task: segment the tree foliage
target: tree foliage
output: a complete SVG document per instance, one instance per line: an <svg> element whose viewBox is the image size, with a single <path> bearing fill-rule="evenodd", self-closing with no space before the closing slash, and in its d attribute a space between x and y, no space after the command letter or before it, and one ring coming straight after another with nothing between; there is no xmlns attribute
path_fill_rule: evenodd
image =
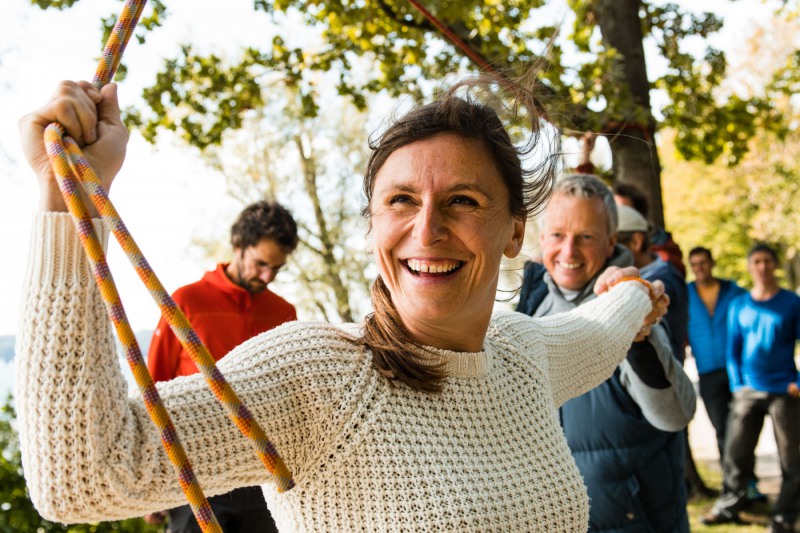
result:
<svg viewBox="0 0 800 533"><path fill-rule="evenodd" d="M720 275L737 279L742 285L749 285L750 281L746 269L746 252L754 242L761 241L776 245L784 259L785 282L794 289L800 286L796 263L800 258L798 225L790 222L797 219L797 207L800 203L800 167L797 163L800 152L800 136L792 134L782 141L768 135L752 141L752 150L763 150L760 156L751 151L736 168L719 163L709 166L684 160L673 153L666 158L669 164L665 173L665 201L670 229L685 252L695 246L705 246L713 251L717 260ZM662 144L665 154L674 146L669 138Z"/></svg>
<svg viewBox="0 0 800 533"><path fill-rule="evenodd" d="M661 164L653 141L661 127L675 130L675 146L685 159L734 165L742 161L755 135L766 131L782 140L793 126L773 102L796 86L797 65L785 65L758 94L744 94L725 84L728 60L722 51L706 45L700 53L686 43L704 41L722 28L724 21L712 12L693 13L665 0L424 0L425 7L501 75L514 76L536 69L534 90L550 113L550 118L563 132L592 131L608 135L612 153L612 179L637 184L649 195L655 223L661 223ZM130 112L130 120L152 141L160 129L173 130L191 144L202 148L220 143L225 131L241 127L247 114L262 107L276 77L294 87L301 96L303 115L312 118L320 111L315 72L335 73L337 90L363 109L371 92L420 95L450 75L476 68L408 0L254 0L254 16L262 16L279 28L269 47L242 49L238 57L224 56L198 48L198 43L185 43L174 57L168 58L151 86L144 91L145 108ZM287 19L298 15L320 38L312 48L294 38ZM165 10L163 2L155 1L139 36L161 25L168 16L181 16ZM42 7L64 7L74 2L65 0L35 0ZM649 99L654 88L666 103L655 111ZM782 5L786 17L793 15L797 2L785 0Z"/></svg>
<svg viewBox="0 0 800 533"><path fill-rule="evenodd" d="M31 502L23 475L18 436L14 428L14 422L16 415L10 395L0 407L0 530L18 533L109 533L113 532L128 533L156 533L160 529L145 524L143 520L137 519L93 524L65 525L51 522L41 518Z"/></svg>
<svg viewBox="0 0 800 533"><path fill-rule="evenodd" d="M746 270L746 251L756 241L768 242L776 246L783 256L785 283L794 288L800 287L800 227L796 222L800 197L800 101L790 96L776 97L772 105L786 120L790 127L782 131L759 130L749 142L749 149L736 167L731 166L722 161L709 165L683 158L677 148L676 132L665 132L661 151L667 163L665 174L665 201L670 228L685 251L699 244L714 250L721 275L737 278L744 286L750 283ZM775 19L766 27L758 28L745 45L727 83L737 83L745 93L766 94L774 89L796 95L800 73L796 49L800 36L800 20Z"/></svg>
<svg viewBox="0 0 800 533"><path fill-rule="evenodd" d="M660 166L653 142L657 129L665 126L676 130L675 146L685 158L711 163L722 157L727 164L737 164L748 150L749 142L758 131L769 130L780 138L788 133L785 119L772 103L776 94L788 91L786 84L774 83L764 94L747 96L721 90L728 63L723 52L708 46L700 58L686 50L687 40L705 39L720 29L724 21L712 13L689 14L673 3L651 0L464 0L457 2L426 0L424 6L499 73L512 76L537 66L535 90L551 112L551 118L563 131L594 131L611 135L614 178L639 184L651 196L656 222L660 222ZM241 127L248 112L261 107L276 75L297 89L301 97L304 116L313 118L320 110L312 73L335 72L338 93L349 96L357 107L364 108L369 93L383 90L393 94L422 94L427 88L425 80L438 80L472 67L464 55L406 0L254 0L254 9L281 27L288 15L299 14L308 26L316 29L322 42L312 50L292 37L289 27L278 32L267 49L245 48L237 59L197 50L193 43L185 43L176 57L168 58L152 86L144 91L147 109L130 112L130 120L152 141L160 128L172 130L200 149L220 142L225 131ZM170 13L156 0L139 34L158 27ZM651 43L664 67L656 78L648 79L644 42ZM660 124L654 117L649 94L656 87L667 97ZM75 0L35 0L40 7L69 7ZM567 19L573 20L572 29L561 28Z"/></svg>

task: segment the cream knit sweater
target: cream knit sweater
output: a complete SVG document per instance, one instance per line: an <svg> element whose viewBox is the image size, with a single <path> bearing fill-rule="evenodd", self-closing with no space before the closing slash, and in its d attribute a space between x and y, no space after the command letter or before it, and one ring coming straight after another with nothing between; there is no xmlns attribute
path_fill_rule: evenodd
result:
<svg viewBox="0 0 800 533"><path fill-rule="evenodd" d="M224 493L238 486L261 484L280 531L325 532L374 531L586 531L589 500L560 428L557 407L605 380L619 363L651 305L645 288L637 283L622 283L600 298L569 313L537 320L513 312L494 315L481 353L435 352L445 361L449 376L441 394L421 393L385 380L372 368L370 354L347 340L359 327L294 322L270 331L242 344L222 360L219 366L265 429L295 476L297 487L285 494L277 494L249 444L235 429L197 375L158 385L207 495ZM32 238L18 351L17 403L25 473L33 500L44 518L65 522L88 522L135 516L182 504L182 494L137 392L129 395L119 367L109 323L67 215L38 214Z"/></svg>

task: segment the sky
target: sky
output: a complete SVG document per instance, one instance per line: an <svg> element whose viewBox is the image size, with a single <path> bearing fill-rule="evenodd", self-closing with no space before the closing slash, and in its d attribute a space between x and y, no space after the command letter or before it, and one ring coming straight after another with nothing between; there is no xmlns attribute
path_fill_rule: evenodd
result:
<svg viewBox="0 0 800 533"><path fill-rule="evenodd" d="M19 145L16 123L23 113L43 105L60 79L91 79L96 67L95 59L101 52L99 18L120 11L121 3L115 0L81 0L72 9L42 11L30 5L30 0L4 0L0 28L0 229L0 247L4 254L0 269L0 336L16 332L31 221L37 206L37 185L25 162ZM130 140L126 162L111 191L111 199L165 287L170 291L197 278L213 266L188 244L194 236L224 235L240 206L226 195L223 180L203 167L196 153L167 139L153 148L134 133ZM268 43L271 35L267 16L253 12L251 1L226 2L224 10L212 0L170 0L168 25L151 34L144 46L132 39L124 56L130 72L119 91L122 105L136 103L142 88L149 84L161 63L161 58L183 40L199 41L215 50ZM109 249L109 261L134 331L153 328L158 319L158 311L114 241ZM741 0L733 4L725 0L694 1L690 3L694 10L719 10L728 17L724 32L717 37L718 46L734 45L745 31L748 23L767 11L762 0ZM304 31L299 25L297 33L302 37Z"/></svg>
<svg viewBox="0 0 800 533"><path fill-rule="evenodd" d="M81 0L73 9L42 11L29 5L29 0L5 0L0 25L0 217L0 241L4 255L0 268L0 335L13 334L17 327L20 290L26 261L31 219L37 207L38 189L21 153L16 124L21 115L44 104L61 79L91 79L97 66L95 59L101 52L100 17L120 10L121 2L108 0ZM223 181L202 166L196 153L168 140L154 148L134 133L129 144L125 166L112 187L110 196L136 241L166 288L171 292L181 285L196 279L213 266L188 246L193 236L225 234L240 206L226 195ZM267 41L266 18L254 16L251 2L227 2L223 11L218 3L202 0L172 0L167 3L176 16L142 45L132 39L123 58L129 66L129 76L119 87L121 105L136 101L142 87L149 83L161 62L159 56L182 40L202 35L215 36L206 40L236 47L239 35L262 36L249 42ZM109 261L134 330L153 329L158 319L158 311L117 245L113 241L109 248Z"/></svg>

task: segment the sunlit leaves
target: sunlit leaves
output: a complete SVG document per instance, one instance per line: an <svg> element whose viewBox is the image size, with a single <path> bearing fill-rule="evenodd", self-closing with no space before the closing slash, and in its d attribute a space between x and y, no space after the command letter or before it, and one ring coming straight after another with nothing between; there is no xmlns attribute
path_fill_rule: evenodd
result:
<svg viewBox="0 0 800 533"><path fill-rule="evenodd" d="M754 241L765 241L776 245L786 261L785 284L795 288L800 286L800 225L794 223L800 203L800 102L793 98L793 78L797 72L798 53L792 51L797 39L799 22L779 17L765 23L748 37L734 67L733 80L744 94L756 95L748 100L732 97L711 111L703 109L690 129L664 131L660 152L664 161L664 198L670 227L685 250L697 245L707 246L715 252L721 275L734 277L744 284L750 282L746 270L745 253ZM723 155L711 165L687 160L674 148L681 143L686 144L681 151L698 150L696 158L709 159L720 150ZM687 133L715 130L712 135L687 139ZM728 145L707 146L720 140ZM765 123L763 116L776 117ZM746 143L746 149L737 147Z"/></svg>
<svg viewBox="0 0 800 533"><path fill-rule="evenodd" d="M80 0L30 0L31 4L37 6L42 9L52 8L59 9L63 9L71 7Z"/></svg>
<svg viewBox="0 0 800 533"><path fill-rule="evenodd" d="M145 138L154 141L159 127L180 132L187 142L200 148L219 143L222 135L226 130L239 128L247 111L261 107L263 100L262 94L265 71L263 54L253 49L246 50L238 63L228 64L221 58L213 54L205 56L195 54L190 45L185 45L179 58L168 60L164 68L158 75L155 84L144 91L143 96L149 107L150 113L145 119L140 115L132 115L131 122L142 127Z"/></svg>
<svg viewBox="0 0 800 533"><path fill-rule="evenodd" d="M321 36L321 45L311 51L296 47L284 32L263 50L243 50L240 57L200 56L188 42L181 55L169 59L145 98L150 109L131 114L131 123L140 126L151 141L160 127L177 131L190 142L201 147L217 143L226 128L239 128L244 114L260 105L261 91L277 77L299 89L303 99L303 111L311 118L318 112L313 79L315 73L338 72L337 91L363 109L367 94L383 90L393 95L420 95L452 74L476 67L406 0L254 0L254 10L268 15L279 24L294 13ZM650 111L635 102L625 70L630 50L610 48L600 32L596 18L600 0L565 0L575 16L573 27L554 40L557 28L552 19L542 17L542 7L554 4L543 0L426 0L423 5L473 50L500 71L519 71L521 67L538 66L543 95L561 129L612 130L619 124L635 124L643 128L654 122ZM736 95L718 91L727 74L725 54L710 47L702 58L689 52L685 43L692 39L705 39L721 28L724 21L714 13L686 13L676 3L643 0L639 12L644 38L652 41L665 63L664 71L649 83L664 92L663 125L680 131L676 144L683 155L711 162L722 156L727 163L737 163L747 150L747 140L761 127L779 133L788 126L770 104L775 94L790 95L798 92L798 58L778 73L764 95ZM167 15L163 0L152 0L136 38L142 39L146 32L158 27ZM37 0L37 6L68 8L75 0ZM796 2L786 2L785 13L796 8ZM366 62L374 67L357 69Z"/></svg>
<svg viewBox="0 0 800 533"><path fill-rule="evenodd" d="M787 262L800 265L800 225L791 223L797 216L797 207L800 203L800 137L795 131L782 140L769 132L757 131L750 143L750 149L736 166L728 166L724 160L709 166L701 162L687 161L678 155L673 143L675 131L669 130L662 137L661 151L664 162L664 198L668 223L673 235L685 251L699 245L711 248L719 265L717 275L736 278L744 285L751 283L746 268L746 251L756 241L765 241L776 245ZM797 288L800 279L787 271L786 284Z"/></svg>

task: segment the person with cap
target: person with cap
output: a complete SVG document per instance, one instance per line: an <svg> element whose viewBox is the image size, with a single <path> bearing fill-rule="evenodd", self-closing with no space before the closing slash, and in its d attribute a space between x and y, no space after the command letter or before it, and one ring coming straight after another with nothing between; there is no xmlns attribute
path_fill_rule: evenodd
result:
<svg viewBox="0 0 800 533"><path fill-rule="evenodd" d="M683 277L676 268L653 251L650 235L650 225L643 215L635 209L626 205L617 205L619 222L617 238L618 243L629 249L633 255L634 265L639 268L643 277L649 281L660 280L664 283L666 292L670 298L670 309L663 319L667 327L674 356L682 363L685 357L685 348L687 341L688 319L688 291Z"/></svg>
<svg viewBox="0 0 800 533"><path fill-rule="evenodd" d="M686 267L683 261L683 253L680 247L674 240L671 233L660 226L651 222L649 229L649 235L652 251L673 266L685 280L686 276ZM646 195L637 187L630 183L616 183L613 188L614 196L617 204L632 207L642 215L645 219L649 219L649 201Z"/></svg>
<svg viewBox="0 0 800 533"><path fill-rule="evenodd" d="M670 331L670 338L676 358L683 363L685 357L685 349L689 342L690 298L688 288L685 283L685 272L680 249L672 240L671 235L667 234L671 245L657 246L655 242L663 242L664 231L645 220L648 206L646 197L635 186L628 184L617 184L613 189L615 199L619 208L620 223L619 242L632 250L637 265L642 265L644 275L648 280L661 279L672 302L669 312L665 319ZM698 471L690 449L687 430L686 439L686 480L690 495L711 496L716 494L705 482ZM749 493L753 502L765 498L757 489L754 480Z"/></svg>
<svg viewBox="0 0 800 533"><path fill-rule="evenodd" d="M567 443L586 484L591 501L589 527L590 532L640 531L689 533L684 477L685 445L683 432L694 414L696 398L692 383L674 356L663 322L654 326L648 338L632 344L625 359L610 378L588 392L565 403L559 413ZM527 262L517 311L536 317L552 316L579 307L594 299L593 288L601 272L608 266L633 266L634 260L630 251L617 244L617 207L610 189L595 175L575 174L559 179L541 222L540 242L542 262Z"/></svg>

